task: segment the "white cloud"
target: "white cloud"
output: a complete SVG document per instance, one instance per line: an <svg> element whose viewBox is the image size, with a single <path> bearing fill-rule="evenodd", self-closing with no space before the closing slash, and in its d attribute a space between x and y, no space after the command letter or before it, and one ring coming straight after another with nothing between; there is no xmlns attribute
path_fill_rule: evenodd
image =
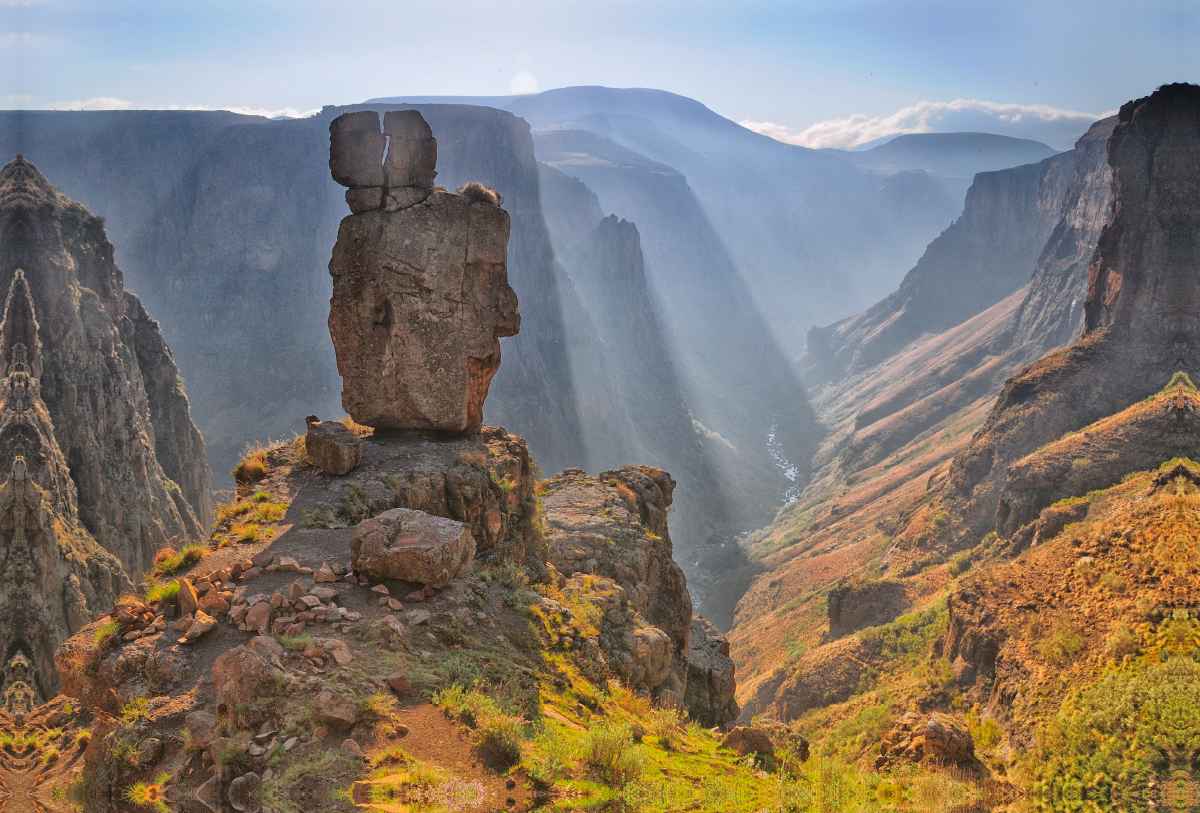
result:
<svg viewBox="0 0 1200 813"><path fill-rule="evenodd" d="M1040 105L1003 104L977 100L960 99L950 102L923 101L887 116L854 115L847 118L821 121L798 133L790 133L786 127L770 122L742 121L742 126L784 142L811 148L829 147L847 149L887 136L914 133L980 131L1040 140L1060 149L1067 149L1096 120L1113 113L1095 114Z"/></svg>
<svg viewBox="0 0 1200 813"><path fill-rule="evenodd" d="M101 110L128 110L133 104L129 101L113 97L96 97L86 100L78 100L66 102L57 102L49 106L53 109L94 111Z"/></svg>
<svg viewBox="0 0 1200 813"><path fill-rule="evenodd" d="M41 35L36 35L30 32L6 32L0 35L0 47L4 47L33 46L38 44L44 39Z"/></svg>
<svg viewBox="0 0 1200 813"><path fill-rule="evenodd" d="M190 104L188 105L170 105L167 109L174 110L197 111L204 111L221 110L244 115L259 116L270 118L284 117L297 118L306 118L319 113L321 108L315 108L305 111L300 111L289 107L278 109L253 108L241 106L215 107Z"/></svg>
<svg viewBox="0 0 1200 813"><path fill-rule="evenodd" d="M511 95L529 95L539 93L539 87L536 78L530 73L525 71L521 71L514 76L510 86Z"/></svg>
<svg viewBox="0 0 1200 813"><path fill-rule="evenodd" d="M9 103L28 103L33 101L33 96L28 94L10 94L6 96L6 101Z"/></svg>

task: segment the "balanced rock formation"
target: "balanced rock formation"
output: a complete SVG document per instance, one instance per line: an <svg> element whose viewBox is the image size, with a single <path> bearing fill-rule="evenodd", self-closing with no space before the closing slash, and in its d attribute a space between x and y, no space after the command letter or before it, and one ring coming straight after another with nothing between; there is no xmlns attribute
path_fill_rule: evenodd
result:
<svg viewBox="0 0 1200 813"><path fill-rule="evenodd" d="M507 279L508 216L493 193L455 194L434 188L436 140L418 111L388 111L380 133L378 114L370 111L342 115L330 125L330 167L335 181L351 188L346 197L353 214L343 219L329 268L334 281L329 324L343 381L342 406L357 423L378 428L478 432L489 385L500 365L500 337L516 335L520 325L516 296Z"/></svg>

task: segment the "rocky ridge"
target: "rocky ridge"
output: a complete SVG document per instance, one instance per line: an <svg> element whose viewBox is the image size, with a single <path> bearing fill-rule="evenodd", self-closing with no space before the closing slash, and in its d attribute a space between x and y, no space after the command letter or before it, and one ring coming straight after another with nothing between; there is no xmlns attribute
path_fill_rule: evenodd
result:
<svg viewBox="0 0 1200 813"><path fill-rule="evenodd" d="M168 381L173 368L161 336L124 286L101 222L57 192L31 164L19 158L0 169L0 272L9 286L18 269L23 269L42 350L33 368L59 446L71 472L81 524L136 577L147 568L156 550L172 541L203 536L209 520L211 479L203 455L181 458L204 447L186 413L187 402L177 375ZM182 484L169 479L157 456L160 428L165 458L172 469L181 473ZM144 357L152 363L147 372L155 381L153 403L148 396L139 360ZM10 466L16 447L5 447L4 466Z"/></svg>
<svg viewBox="0 0 1200 813"><path fill-rule="evenodd" d="M189 418L186 397L161 333L132 293L124 290L100 222L52 188L34 167L19 157L0 170L0 266L7 277L7 294L0 329L0 363L5 373L0 391L0 462L8 476L0 489L0 533L7 577L0 596L5 621L0 627L0 641L9 658L20 652L31 666L28 684L37 703L56 694L61 683L52 661L54 648L114 602L148 565L156 550L172 541L202 537L211 507L210 478L203 456L203 443ZM181 478L178 483L165 473L168 468Z"/></svg>
<svg viewBox="0 0 1200 813"><path fill-rule="evenodd" d="M898 538L898 551L938 545L961 545L969 535L1015 530L998 506L1009 466L1024 455L1159 392L1176 373L1195 366L1200 306L1194 291L1191 255L1177 246L1197 216L1189 197L1199 181L1188 168L1200 149L1200 126L1191 111L1200 110L1200 87L1169 84L1148 97L1123 105L1109 145L1109 162L1113 169L1113 210L1091 260L1083 337L1078 343L1041 358L1007 382L986 422L970 445L955 460L945 479L920 507L914 508ZM928 516L948 508L956 521L937 529L927 526Z"/></svg>

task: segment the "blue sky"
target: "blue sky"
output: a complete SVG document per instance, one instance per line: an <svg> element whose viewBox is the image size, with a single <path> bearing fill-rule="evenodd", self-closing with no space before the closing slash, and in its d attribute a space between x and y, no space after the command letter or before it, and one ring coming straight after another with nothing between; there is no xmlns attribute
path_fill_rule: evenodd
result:
<svg viewBox="0 0 1200 813"><path fill-rule="evenodd" d="M656 87L698 99L721 114L779 137L814 146L850 146L889 129L984 129L1038 137L1064 147L1089 119L1168 81L1200 80L1200 5L1193 2L925 2L757 2L424 0L420 2L265 0L171 2L128 0L0 0L0 105L10 108L121 107L143 108L190 107L301 113L321 106L392 95L499 95L580 84Z"/></svg>

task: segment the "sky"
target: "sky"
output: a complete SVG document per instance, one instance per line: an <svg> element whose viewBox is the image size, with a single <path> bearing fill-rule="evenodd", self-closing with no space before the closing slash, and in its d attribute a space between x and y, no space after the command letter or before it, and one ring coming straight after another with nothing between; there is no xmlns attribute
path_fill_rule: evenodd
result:
<svg viewBox="0 0 1200 813"><path fill-rule="evenodd" d="M0 106L12 109L222 108L268 115L302 115L322 106L399 95L508 95L576 85L659 88L695 98L722 115L782 140L813 147L852 147L895 132L981 130L1037 138L1064 149L1096 118L1168 81L1200 81L1200 4L1193 2L1060 2L1040 0L760 2L717 2L665 0L457 0L318 2L314 0L0 0Z"/></svg>

